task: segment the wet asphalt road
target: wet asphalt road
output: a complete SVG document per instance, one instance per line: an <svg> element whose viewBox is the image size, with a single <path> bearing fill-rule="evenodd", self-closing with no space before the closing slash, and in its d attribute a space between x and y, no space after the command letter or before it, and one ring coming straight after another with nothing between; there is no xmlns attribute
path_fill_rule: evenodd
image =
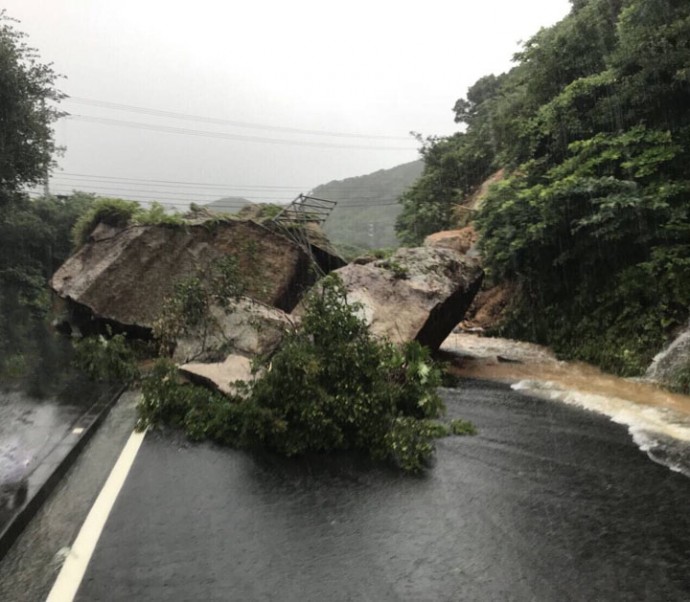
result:
<svg viewBox="0 0 690 602"><path fill-rule="evenodd" d="M45 600L61 567L64 558L126 441L133 430L136 419L135 405L138 395L130 392L122 396L93 437L87 444L74 464L0 563L0 602L41 602Z"/></svg>
<svg viewBox="0 0 690 602"><path fill-rule="evenodd" d="M85 602L102 601L405 600L413 601L476 600L657 600L661 601L690 600L690 479L650 461L633 443L626 430L603 417L557 403L522 396L501 385L468 380L457 390L444 390L450 415L472 419L481 433L475 437L440 440L435 466L423 477L409 477L351 456L286 460L268 455L256 456L204 444L192 445L173 435L148 434L109 520L76 599Z"/></svg>
<svg viewBox="0 0 690 602"><path fill-rule="evenodd" d="M30 498L45 484L46 472L42 464L53 465L64 448L71 448L71 442L66 438L72 429L89 410L114 397L118 387L113 385L99 385L75 376L69 379L64 377L56 379L58 385L57 390L47 391L41 397L35 397L26 392L28 387L0 388L0 533L13 518L25 499Z"/></svg>

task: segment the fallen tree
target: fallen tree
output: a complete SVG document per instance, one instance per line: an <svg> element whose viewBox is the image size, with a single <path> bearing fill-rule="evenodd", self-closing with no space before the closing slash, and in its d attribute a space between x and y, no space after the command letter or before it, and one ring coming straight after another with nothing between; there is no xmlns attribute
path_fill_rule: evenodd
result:
<svg viewBox="0 0 690 602"><path fill-rule="evenodd" d="M391 460L407 471L418 471L429 461L434 451L433 439L447 434L473 432L469 424L457 420L449 426L437 421L445 409L436 391L441 381L441 371L430 357L428 350L413 340L397 347L385 339L376 339L359 313L362 306L348 303L346 290L338 277L330 276L308 296L300 324L285 336L279 348L271 357L255 362L255 378L251 382L235 383L234 393L224 395L181 380L175 364L166 360L159 361L143 385L143 396L139 408L139 428L162 425L183 428L192 439L208 439L238 448L266 448L288 456L314 452L355 449L370 454L373 458Z"/></svg>

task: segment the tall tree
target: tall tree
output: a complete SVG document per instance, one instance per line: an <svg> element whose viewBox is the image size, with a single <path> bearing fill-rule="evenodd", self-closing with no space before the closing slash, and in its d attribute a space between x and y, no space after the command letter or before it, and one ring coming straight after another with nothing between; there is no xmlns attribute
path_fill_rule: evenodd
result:
<svg viewBox="0 0 690 602"><path fill-rule="evenodd" d="M40 62L37 51L25 42L26 35L14 29L16 23L3 9L0 13L0 205L10 202L24 186L38 183L44 179L51 165L56 148L53 135L52 124L61 114L56 105L64 96L55 86L57 76L51 65Z"/></svg>
<svg viewBox="0 0 690 602"><path fill-rule="evenodd" d="M70 226L91 199L78 195L62 202L52 198L31 201L23 190L44 180L51 166L56 149L52 126L60 114L57 104L63 96L55 86L57 77L50 64L41 63L37 51L25 43L26 35L14 29L17 23L2 10L0 14L0 373L40 347L37 341L45 327L45 315L50 305L50 297L46 283L56 264L70 252Z"/></svg>

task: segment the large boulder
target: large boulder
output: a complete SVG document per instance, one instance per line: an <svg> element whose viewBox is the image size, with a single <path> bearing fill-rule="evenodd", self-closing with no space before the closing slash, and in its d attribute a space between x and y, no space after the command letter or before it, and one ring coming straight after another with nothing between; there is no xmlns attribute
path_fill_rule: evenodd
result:
<svg viewBox="0 0 690 602"><path fill-rule="evenodd" d="M645 378L656 382L662 385L673 388L679 385L679 381L683 373L687 374L690 363L690 325L688 325L667 347L656 355L645 373Z"/></svg>
<svg viewBox="0 0 690 602"><path fill-rule="evenodd" d="M251 380L252 376L251 360L244 356L230 353L223 361L207 363L199 362L190 362L179 366L179 371L190 380L216 390L227 395L234 395L243 393L237 387L238 382L247 382Z"/></svg>
<svg viewBox="0 0 690 602"><path fill-rule="evenodd" d="M361 303L363 315L375 335L386 337L397 343L415 340L433 349L437 349L464 315L481 285L483 272L477 262L452 249L428 247L400 249L389 258L362 264L351 264L336 271L346 287L349 301Z"/></svg>
<svg viewBox="0 0 690 602"><path fill-rule="evenodd" d="M253 299L244 297L227 309L216 306L210 308L209 315L203 322L177 339L173 353L173 360L182 364L193 362L215 362L223 360L229 354L242 355L246 357L253 357L270 354L279 344L287 330L293 327L294 321L290 316L281 310L258 302Z"/></svg>
<svg viewBox="0 0 690 602"><path fill-rule="evenodd" d="M267 305L289 311L297 304L304 290L313 283L314 277L308 254L296 244L285 237L255 222L246 220L212 220L207 222L181 225L161 225L131 226L120 229L98 226L87 243L60 267L51 280L51 285L57 294L71 303L72 309L93 320L109 322L127 329L149 331L160 314L165 299L173 293L176 282L196 274L206 275L215 260L231 254L237 259L240 273L246 285L246 294Z"/></svg>

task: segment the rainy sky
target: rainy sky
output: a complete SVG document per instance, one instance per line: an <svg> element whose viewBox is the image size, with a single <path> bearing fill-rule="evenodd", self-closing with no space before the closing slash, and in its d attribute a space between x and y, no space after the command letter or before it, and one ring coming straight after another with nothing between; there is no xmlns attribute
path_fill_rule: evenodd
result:
<svg viewBox="0 0 690 602"><path fill-rule="evenodd" d="M241 196L256 201L284 202L327 181L368 173L417 159L417 145L409 131L445 136L456 130L451 106L479 76L508 70L519 42L562 18L569 11L569 0L482 0L477 2L357 0L339 3L309 1L157 0L4 0L7 15L22 21L17 27L28 34L31 45L65 77L58 86L71 97L61 105L71 115L56 126L58 143L67 147L50 182L53 194L78 189L142 200L157 199L180 207L225 196Z"/></svg>

